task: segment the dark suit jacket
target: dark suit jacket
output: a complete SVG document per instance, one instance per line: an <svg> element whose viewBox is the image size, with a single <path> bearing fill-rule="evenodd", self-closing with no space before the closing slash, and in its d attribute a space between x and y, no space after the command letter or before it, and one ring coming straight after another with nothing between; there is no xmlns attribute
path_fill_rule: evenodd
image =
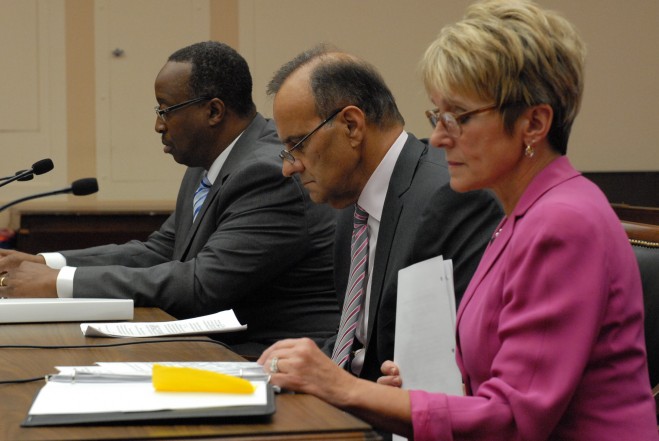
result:
<svg viewBox="0 0 659 441"><path fill-rule="evenodd" d="M393 360L398 271L413 264L439 255L453 260L455 292L457 305L477 265L491 235L503 214L497 202L486 192L457 193L450 189L448 171L443 152L436 148L429 147L410 134L395 165L385 200L379 232L372 277L367 335L367 345L364 364L360 377L375 381L381 375L380 368L383 361ZM343 303L349 273L353 207L341 211L337 224L335 255L335 283L339 304ZM324 350L329 352L334 338L326 342Z"/></svg>
<svg viewBox="0 0 659 441"><path fill-rule="evenodd" d="M196 223L192 224L192 199L204 171L200 168L188 168L181 183L175 211L145 242L132 241L122 245L109 245L62 253L69 265L78 267L74 279L74 297L134 298L137 306L157 306L180 319L204 315L232 308L240 321L248 326L247 331L218 335L219 339L230 344L259 343L259 347L240 352L251 355L280 339L307 336L319 341L335 333L339 315L332 279L332 248L336 213L329 206L313 204L297 178L284 178L278 153L282 149L273 123L258 114L231 151L204 203Z"/></svg>

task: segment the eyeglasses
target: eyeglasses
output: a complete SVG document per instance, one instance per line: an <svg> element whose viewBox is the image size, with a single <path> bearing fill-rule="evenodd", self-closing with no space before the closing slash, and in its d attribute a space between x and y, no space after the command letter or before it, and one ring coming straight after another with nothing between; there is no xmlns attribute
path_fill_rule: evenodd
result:
<svg viewBox="0 0 659 441"><path fill-rule="evenodd" d="M331 114L316 127L288 150L284 149L279 153L279 157L283 160L286 160L292 164L296 163L295 162L295 158L291 152L301 147L304 142L312 135L330 121L343 110L348 106L342 108L334 110Z"/></svg>
<svg viewBox="0 0 659 441"><path fill-rule="evenodd" d="M425 113L433 129L435 128L440 121L449 135L454 138L459 137L462 133L462 129L461 125L465 123L470 116L497 108L497 104L493 104L483 107L457 114L450 112L441 112L437 109L430 110L426 110Z"/></svg>
<svg viewBox="0 0 659 441"><path fill-rule="evenodd" d="M154 109L157 115L163 122L167 122L166 118L166 114L170 113L174 111L195 103L203 101L213 99L210 97L197 97L168 107L161 110L159 106L155 106Z"/></svg>

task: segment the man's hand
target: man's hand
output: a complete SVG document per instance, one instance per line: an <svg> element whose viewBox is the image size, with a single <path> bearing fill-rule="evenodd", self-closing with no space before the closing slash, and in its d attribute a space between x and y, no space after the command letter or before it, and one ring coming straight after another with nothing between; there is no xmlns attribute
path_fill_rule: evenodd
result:
<svg viewBox="0 0 659 441"><path fill-rule="evenodd" d="M9 271L5 270L0 275L0 296L9 298L16 297L30 298L39 297L57 297L56 283L59 270L53 269L42 263L36 263L29 261L24 261Z"/></svg>
<svg viewBox="0 0 659 441"><path fill-rule="evenodd" d="M8 271L18 267L23 261L45 264L45 260L43 256L29 254L12 250L0 249L0 272Z"/></svg>

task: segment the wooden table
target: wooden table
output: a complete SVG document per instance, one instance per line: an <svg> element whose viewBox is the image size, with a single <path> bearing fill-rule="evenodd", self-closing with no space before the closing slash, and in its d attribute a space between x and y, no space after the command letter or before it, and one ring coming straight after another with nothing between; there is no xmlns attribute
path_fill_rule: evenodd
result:
<svg viewBox="0 0 659 441"><path fill-rule="evenodd" d="M269 440L287 439L296 440L372 440L380 438L366 423L311 396L302 394L281 394L276 397L276 411L271 420L266 422L244 423L170 424L151 425L135 424L21 428L20 424L25 419L33 398L44 382L39 381L21 384L0 384L0 440L63 440L174 439L216 439ZM38 377L56 372L53 366L91 365L99 361L244 361L238 355L218 345L197 340L211 340L204 337L186 337L183 341L125 346L72 349L28 349L0 348L0 381ZM44 346L73 345L100 345L123 341L151 341L164 339L112 339L83 337L78 323L47 323L43 324L0 324L0 345L40 345ZM158 309L147 308L135 308L135 321L165 321L173 318Z"/></svg>

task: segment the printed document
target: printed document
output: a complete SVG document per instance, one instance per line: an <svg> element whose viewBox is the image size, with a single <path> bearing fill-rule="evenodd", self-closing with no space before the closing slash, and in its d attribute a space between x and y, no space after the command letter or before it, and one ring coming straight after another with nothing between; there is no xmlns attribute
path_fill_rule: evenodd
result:
<svg viewBox="0 0 659 441"><path fill-rule="evenodd" d="M226 310L214 314L188 319L163 322L132 322L110 323L81 323L81 330L85 336L106 337L151 337L204 334L240 331L246 329L248 325L241 325L237 318L232 310Z"/></svg>

